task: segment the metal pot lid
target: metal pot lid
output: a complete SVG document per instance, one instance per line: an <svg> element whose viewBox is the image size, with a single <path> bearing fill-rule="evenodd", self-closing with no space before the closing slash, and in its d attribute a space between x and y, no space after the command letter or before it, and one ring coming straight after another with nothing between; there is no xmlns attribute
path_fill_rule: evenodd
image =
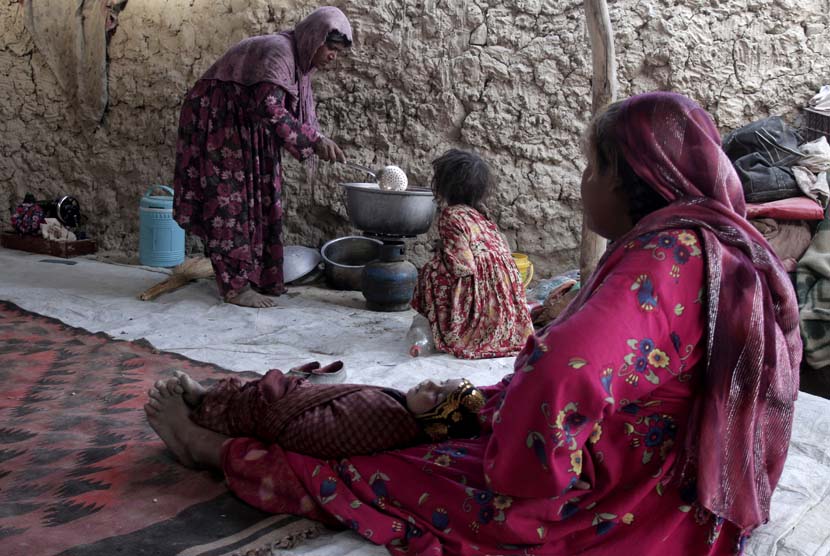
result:
<svg viewBox="0 0 830 556"><path fill-rule="evenodd" d="M315 249L303 246L288 245L283 248L283 278L285 283L289 283L305 276L314 270L318 266L322 259L320 253Z"/></svg>

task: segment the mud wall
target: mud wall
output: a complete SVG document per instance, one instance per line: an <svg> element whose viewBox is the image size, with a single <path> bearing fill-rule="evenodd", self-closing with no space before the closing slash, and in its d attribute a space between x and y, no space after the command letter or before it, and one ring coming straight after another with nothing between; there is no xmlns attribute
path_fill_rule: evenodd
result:
<svg viewBox="0 0 830 556"><path fill-rule="evenodd" d="M431 159L451 146L472 148L486 156L496 169L500 184L488 207L515 249L530 253L542 274L576 265L581 217L578 189L581 170L580 133L590 113L590 54L581 1L523 0L507 3L493 1L371 0L340 5L353 23L357 45L330 70L314 77L318 111L324 131L342 145L351 160L375 167L394 162L408 171L412 183L427 184ZM0 3L0 168L0 227L9 227L9 210L30 190L42 199L65 192L77 196L91 220L90 231L109 252L129 257L137 251L139 197L150 184L171 182L179 105L188 87L228 47L244 37L288 28L318 5L304 0L128 0L109 45L109 104L101 123L85 123L75 109L77 102L62 90L26 29L20 4ZM782 114L798 125L800 108L830 74L830 0L620 1L611 3L622 95L660 88L686 92L711 111L723 132L769 114ZM303 167L291 160L286 166L286 242L312 245L351 232L337 182L358 177L343 167L323 166L314 184L306 183ZM422 263L429 254L424 236L412 248L414 262Z"/></svg>

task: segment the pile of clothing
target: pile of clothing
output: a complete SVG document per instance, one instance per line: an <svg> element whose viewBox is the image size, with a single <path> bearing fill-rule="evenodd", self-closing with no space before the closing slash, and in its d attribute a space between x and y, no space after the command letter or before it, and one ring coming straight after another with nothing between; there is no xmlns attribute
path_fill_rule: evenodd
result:
<svg viewBox="0 0 830 556"><path fill-rule="evenodd" d="M828 178L830 171L830 147L827 136L819 134L814 140L804 142L796 131L787 125L780 117L775 116L757 121L736 130L724 137L723 148L733 164L741 180L747 205L747 218L767 240L795 281L799 304L802 335L804 342L804 370L802 374L802 389L830 398L830 211L826 211L830 197ZM580 279L576 270L540 282L526 293L534 323L538 328L555 319L578 291ZM809 105L812 110L826 110L830 116L830 86L825 86Z"/></svg>
<svg viewBox="0 0 830 556"><path fill-rule="evenodd" d="M791 273L796 269L797 263L810 245L817 222L822 221L830 196L827 173L830 168L830 146L824 136L810 142L801 143L799 135L779 117L775 116L757 121L734 131L724 138L723 148L733 163L742 183L747 204L747 218L765 236Z"/></svg>
<svg viewBox="0 0 830 556"><path fill-rule="evenodd" d="M804 354L802 373L802 390L830 397L830 219L826 210L830 196L827 177L830 170L830 146L826 135L814 134L815 140L802 143L798 134L776 116L754 122L729 134L724 138L723 145L741 179L747 204L747 219L764 235L794 278L799 305ZM814 110L825 106L830 110L830 86L825 86L809 105Z"/></svg>

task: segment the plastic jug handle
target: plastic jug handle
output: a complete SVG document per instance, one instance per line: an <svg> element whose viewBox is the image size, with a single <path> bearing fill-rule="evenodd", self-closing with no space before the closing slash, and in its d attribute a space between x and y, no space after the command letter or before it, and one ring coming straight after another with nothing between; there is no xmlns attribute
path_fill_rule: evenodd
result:
<svg viewBox="0 0 830 556"><path fill-rule="evenodd" d="M145 196L149 196L152 191L156 189L161 189L167 192L172 196L174 195L174 191L171 187L163 185L151 185L147 190L144 195Z"/></svg>
<svg viewBox="0 0 830 556"><path fill-rule="evenodd" d="M526 279L525 280L523 286L528 287L533 278L534 272L534 266L532 262L530 262L529 265Z"/></svg>

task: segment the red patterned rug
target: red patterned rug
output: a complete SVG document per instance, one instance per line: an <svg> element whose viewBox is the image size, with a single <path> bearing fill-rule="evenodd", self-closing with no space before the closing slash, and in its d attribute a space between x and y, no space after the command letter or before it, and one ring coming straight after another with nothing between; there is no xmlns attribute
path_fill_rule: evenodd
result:
<svg viewBox="0 0 830 556"><path fill-rule="evenodd" d="M111 555L195 556L269 553L268 548L286 547L319 531L317 524L296 517L267 515L245 505L228 493L219 476L189 470L177 464L147 424L142 407L148 390L157 379L172 376L173 370L182 370L207 383L233 373L213 365L197 362L175 354L157 351L146 341L117 341L102 333L94 334L24 310L11 303L0 301L0 545L2 554L49 556L57 554L78 556Z"/></svg>

